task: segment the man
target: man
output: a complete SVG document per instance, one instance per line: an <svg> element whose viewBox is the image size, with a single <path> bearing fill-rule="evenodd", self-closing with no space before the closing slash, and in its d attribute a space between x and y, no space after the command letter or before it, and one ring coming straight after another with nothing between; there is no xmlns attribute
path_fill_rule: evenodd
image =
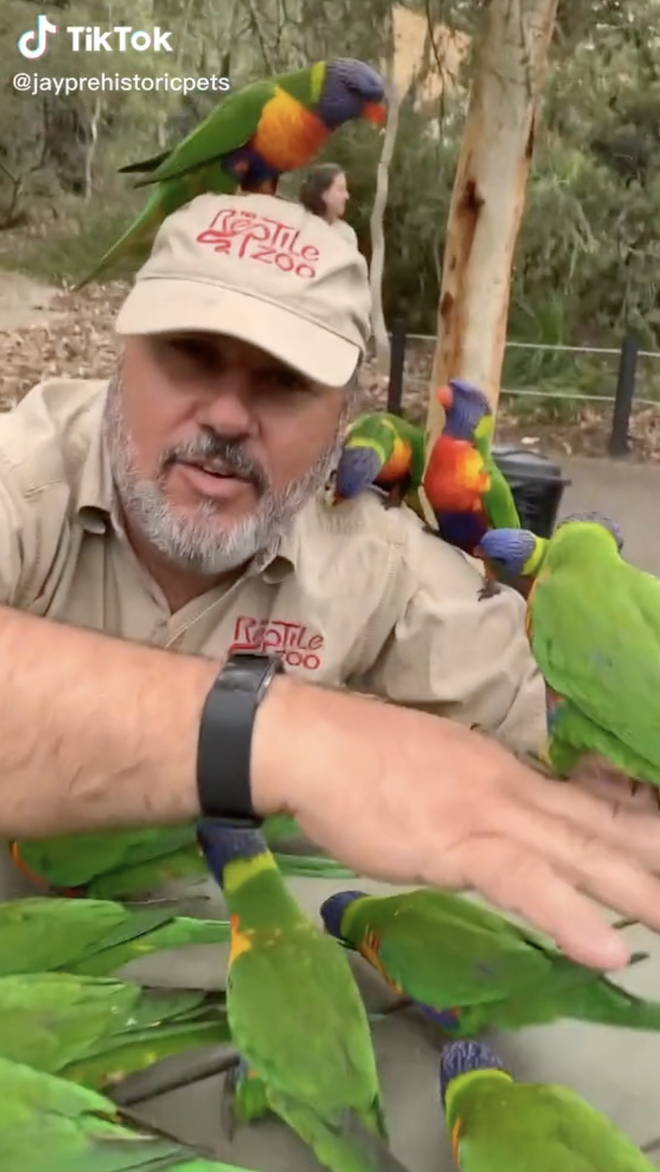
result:
<svg viewBox="0 0 660 1172"><path fill-rule="evenodd" d="M474 887L500 905L521 911L587 964L624 964L628 951L578 891L579 887L660 929L660 884L650 875L660 859L658 824L636 806L622 814L604 799L538 778L502 747L465 726L477 726L519 750L538 749L545 733L544 692L524 638L522 600L509 590L481 599L482 578L472 562L431 535L406 510L386 510L371 493L333 510L321 499L369 333L370 302L365 262L356 249L300 206L266 196L217 197L201 196L167 220L117 319L124 349L110 384L62 379L40 384L0 424L0 713L0 836L21 838L112 827L182 823L204 812L237 810L235 788L245 782L244 804L259 815L290 809L311 837L348 863L379 878ZM247 721L219 667L235 651L275 652L292 678L268 675ZM225 732L209 742L205 731L210 710ZM344 690L377 693L398 706L388 706Z"/></svg>

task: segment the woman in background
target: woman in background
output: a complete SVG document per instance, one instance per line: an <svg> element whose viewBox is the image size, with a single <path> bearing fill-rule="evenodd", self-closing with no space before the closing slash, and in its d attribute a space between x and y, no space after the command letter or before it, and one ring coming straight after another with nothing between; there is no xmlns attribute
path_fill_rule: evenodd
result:
<svg viewBox="0 0 660 1172"><path fill-rule="evenodd" d="M312 168L302 183L299 193L299 202L309 211L321 217L332 227L336 229L357 248L357 238L355 232L342 218L349 198L346 175L343 169L336 164L330 163L323 163Z"/></svg>

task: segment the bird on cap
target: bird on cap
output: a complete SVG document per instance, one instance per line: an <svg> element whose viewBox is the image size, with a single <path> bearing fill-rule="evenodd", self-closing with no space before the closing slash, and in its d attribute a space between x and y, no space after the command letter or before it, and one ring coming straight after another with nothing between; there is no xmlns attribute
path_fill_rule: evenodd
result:
<svg viewBox="0 0 660 1172"><path fill-rule="evenodd" d="M275 195L281 173L308 165L333 131L348 122L362 118L379 125L385 118L385 83L367 63L352 59L337 59L255 83L225 98L198 127L177 146L148 159L122 168L119 173L140 173L148 176L134 185L138 188L156 183L156 189L141 213L119 240L106 252L92 272L75 287L79 290L123 256L147 250L164 218L201 193L231 194L238 190Z"/></svg>

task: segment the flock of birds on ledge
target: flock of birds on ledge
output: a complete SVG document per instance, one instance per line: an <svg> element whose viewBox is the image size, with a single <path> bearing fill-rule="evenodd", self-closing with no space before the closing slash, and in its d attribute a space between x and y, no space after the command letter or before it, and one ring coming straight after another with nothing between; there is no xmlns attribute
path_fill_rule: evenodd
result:
<svg viewBox="0 0 660 1172"><path fill-rule="evenodd" d="M268 1114L280 1117L332 1172L404 1172L391 1148L368 1015L347 957L353 951L371 965L398 999L394 1008L420 1013L438 1030L440 1047L438 1093L458 1168L474 1172L653 1172L646 1153L568 1087L517 1082L478 1035L488 1026L510 1031L563 1018L642 1031L660 1031L660 1002L646 1001L560 954L551 943L461 895L425 889L378 898L350 889L327 898L320 909L322 928L302 911L285 880L292 875L357 879L332 859L302 855L292 820L276 817L257 831L208 824L12 843L12 857L44 894L0 905L0 1169L7 1172L234 1172L211 1154L143 1124L120 1099L126 1077L193 1048L230 1041L234 1048L218 1112L228 1136ZM457 380L438 392L445 414L445 429L428 454L422 430L384 414L363 417L351 425L337 472L335 501L375 487L391 504L419 509L422 488L442 537L483 560L487 573L479 599L486 607L504 580L527 597L529 642L549 688L549 744L538 767L564 777L583 752L596 749L638 783L660 787L660 734L652 707L660 690L660 582L622 559L622 538L612 521L592 515L569 519L546 541L522 529L509 488L490 455L493 415L481 391ZM333 130L356 117L383 123L386 101L384 81L363 62L339 59L268 80L231 95L179 147L123 171L145 174L155 190L144 211L87 281L119 257L146 247L166 215L200 192L275 191L281 172L308 164ZM149 989L113 976L130 960L166 949L227 942L230 950L216 993ZM223 890L228 921L186 918L147 898L169 880L199 880L210 873Z"/></svg>

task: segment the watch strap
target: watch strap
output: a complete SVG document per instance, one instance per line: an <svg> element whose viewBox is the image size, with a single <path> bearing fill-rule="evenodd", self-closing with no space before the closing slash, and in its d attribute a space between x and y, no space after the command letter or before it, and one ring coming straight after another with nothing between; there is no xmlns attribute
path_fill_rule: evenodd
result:
<svg viewBox="0 0 660 1172"><path fill-rule="evenodd" d="M199 732L197 764L197 784L200 808L205 817L252 826L260 825L262 821L254 812L251 793L251 751L256 713L276 675L283 674L285 669L279 657L260 653L236 653L229 657L216 678L204 704Z"/></svg>

